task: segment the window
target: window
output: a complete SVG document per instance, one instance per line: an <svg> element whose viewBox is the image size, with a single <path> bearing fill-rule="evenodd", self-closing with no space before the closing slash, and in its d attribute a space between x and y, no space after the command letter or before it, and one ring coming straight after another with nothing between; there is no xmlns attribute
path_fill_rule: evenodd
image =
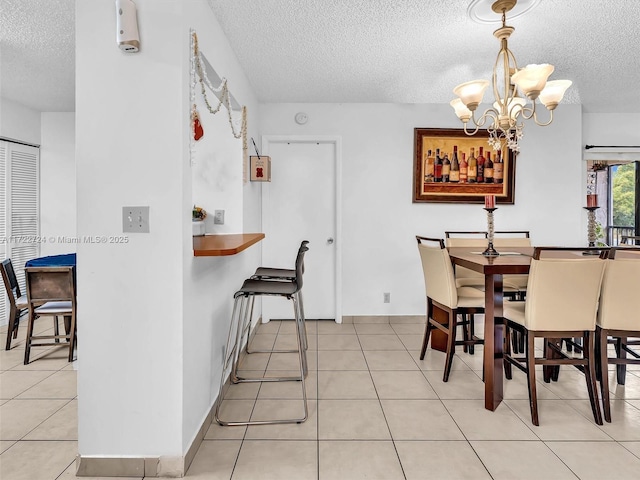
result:
<svg viewBox="0 0 640 480"><path fill-rule="evenodd" d="M39 228L39 148L0 140L0 259L11 258L22 291L24 292L24 265L26 261L38 256L40 247L38 236ZM0 322L5 323L7 319L7 296L3 294L0 304Z"/></svg>

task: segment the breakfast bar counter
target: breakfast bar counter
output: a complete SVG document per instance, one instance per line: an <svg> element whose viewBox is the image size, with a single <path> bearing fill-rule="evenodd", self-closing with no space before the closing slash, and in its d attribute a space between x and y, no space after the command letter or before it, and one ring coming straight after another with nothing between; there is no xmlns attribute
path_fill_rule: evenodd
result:
<svg viewBox="0 0 640 480"><path fill-rule="evenodd" d="M193 237L193 244L194 256L225 256L237 254L265 238L265 233L244 233L242 234L212 234Z"/></svg>

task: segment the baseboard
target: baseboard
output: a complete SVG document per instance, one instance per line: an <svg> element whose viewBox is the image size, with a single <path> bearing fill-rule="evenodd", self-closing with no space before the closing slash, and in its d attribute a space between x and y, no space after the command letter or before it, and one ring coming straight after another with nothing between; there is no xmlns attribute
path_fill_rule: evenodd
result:
<svg viewBox="0 0 640 480"><path fill-rule="evenodd" d="M151 477L180 478L185 476L211 424L215 405L215 403L205 418L198 432L184 456L136 457L83 457L79 455L76 458L76 477Z"/></svg>
<svg viewBox="0 0 640 480"><path fill-rule="evenodd" d="M384 324L388 323L392 324L399 323L425 323L426 319L424 315L380 315L376 316L372 315L359 315L355 316L342 316L342 323L359 323L380 324Z"/></svg>

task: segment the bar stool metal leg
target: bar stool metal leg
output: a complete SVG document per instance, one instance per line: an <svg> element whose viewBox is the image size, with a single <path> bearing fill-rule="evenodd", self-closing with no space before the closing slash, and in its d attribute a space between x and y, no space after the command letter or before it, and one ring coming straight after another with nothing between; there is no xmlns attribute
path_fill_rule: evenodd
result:
<svg viewBox="0 0 640 480"><path fill-rule="evenodd" d="M220 408L222 401L224 382L224 372L227 368L223 368L220 388L214 416L217 423L224 426L261 425L278 424L301 423L307 420L308 416L308 406L305 379L306 357L306 353L303 347L303 326L300 320L298 303L295 296L290 296L293 304L296 326L296 331L300 377L282 377L279 379L266 378L254 379L237 379L244 381L266 382L275 381L300 381L302 392L304 413L302 417L290 419L235 421L227 421L220 418ZM241 344L237 338L235 344L235 355L229 355L228 350L233 329L233 319L225 351L225 363L231 358L237 358L237 351ZM242 307L239 312L239 323L242 319ZM235 312L238 299L234 303L234 312ZM237 328L236 332L241 333L241 328ZM248 305L244 310L249 310Z"/></svg>

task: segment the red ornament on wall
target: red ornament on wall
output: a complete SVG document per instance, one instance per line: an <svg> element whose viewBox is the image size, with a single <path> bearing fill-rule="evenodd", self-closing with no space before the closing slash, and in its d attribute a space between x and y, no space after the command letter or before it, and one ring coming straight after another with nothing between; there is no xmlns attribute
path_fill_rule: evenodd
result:
<svg viewBox="0 0 640 480"><path fill-rule="evenodd" d="M204 136L204 131L201 123L199 117L199 115L196 109L195 104L192 109L192 124L194 140L197 141Z"/></svg>

